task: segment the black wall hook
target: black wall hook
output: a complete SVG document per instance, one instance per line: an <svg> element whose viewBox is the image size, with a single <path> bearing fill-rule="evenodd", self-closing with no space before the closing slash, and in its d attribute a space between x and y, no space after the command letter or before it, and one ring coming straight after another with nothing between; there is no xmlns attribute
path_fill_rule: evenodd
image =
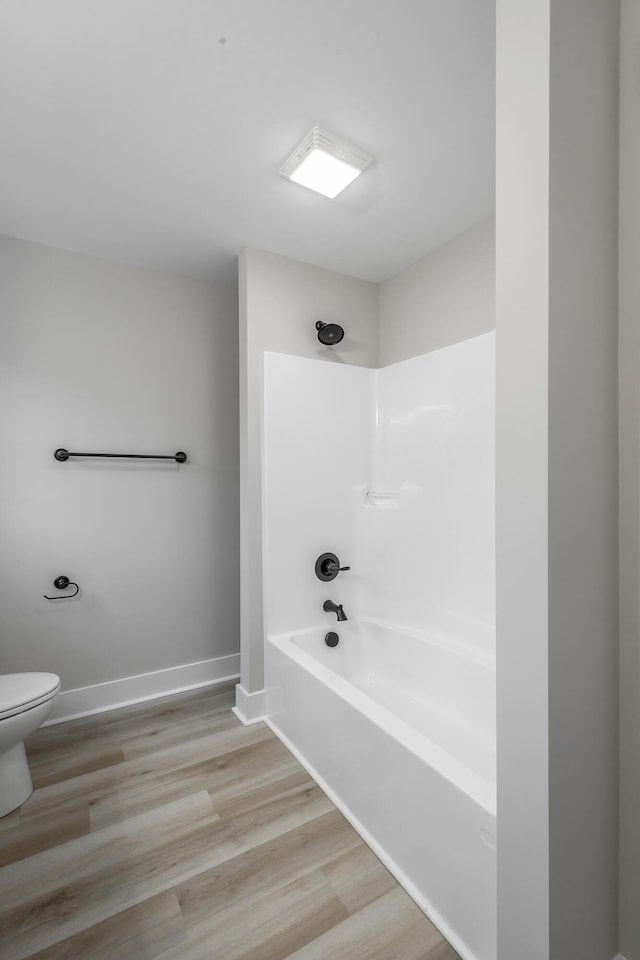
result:
<svg viewBox="0 0 640 960"><path fill-rule="evenodd" d="M74 593L63 596L53 596L43 595L44 598L55 601L65 599L70 599L76 596L79 592L79 586L77 583L70 581L67 576L62 575L55 578L53 582L54 587L59 590L64 590L71 586L76 588Z"/></svg>

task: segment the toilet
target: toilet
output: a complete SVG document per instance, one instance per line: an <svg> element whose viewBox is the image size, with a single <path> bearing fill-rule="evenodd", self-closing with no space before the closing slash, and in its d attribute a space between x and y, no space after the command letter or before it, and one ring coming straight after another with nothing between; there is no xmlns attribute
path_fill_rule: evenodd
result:
<svg viewBox="0 0 640 960"><path fill-rule="evenodd" d="M22 805L32 793L32 782L23 740L34 733L52 712L60 686L60 679L54 673L31 673L0 674L0 818Z"/></svg>

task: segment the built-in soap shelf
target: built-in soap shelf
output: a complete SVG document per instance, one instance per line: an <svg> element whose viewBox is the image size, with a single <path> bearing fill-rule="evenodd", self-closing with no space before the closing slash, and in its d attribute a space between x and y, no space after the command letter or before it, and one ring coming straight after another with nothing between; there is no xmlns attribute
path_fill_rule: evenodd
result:
<svg viewBox="0 0 640 960"><path fill-rule="evenodd" d="M366 489L364 496L365 504L369 506L378 507L391 508L398 507L400 498L399 492Z"/></svg>

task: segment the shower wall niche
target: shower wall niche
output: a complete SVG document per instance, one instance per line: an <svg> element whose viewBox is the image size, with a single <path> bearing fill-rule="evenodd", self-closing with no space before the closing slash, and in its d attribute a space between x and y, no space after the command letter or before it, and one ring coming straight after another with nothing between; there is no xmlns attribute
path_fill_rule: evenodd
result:
<svg viewBox="0 0 640 960"><path fill-rule="evenodd" d="M495 334L490 333L377 370L271 353L264 354L264 504L265 636L333 622L321 607L326 598L342 604L350 618L369 617L423 632L491 660L494 655L495 612L494 371ZM316 579L313 569L316 556L330 549L352 568L327 585Z"/></svg>

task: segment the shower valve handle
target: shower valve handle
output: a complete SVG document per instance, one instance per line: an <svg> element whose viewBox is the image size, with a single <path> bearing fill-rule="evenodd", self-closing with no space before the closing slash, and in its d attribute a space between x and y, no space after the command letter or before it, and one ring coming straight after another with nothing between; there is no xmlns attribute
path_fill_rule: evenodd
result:
<svg viewBox="0 0 640 960"><path fill-rule="evenodd" d="M340 566L340 561L335 553L329 552L320 555L317 559L315 565L315 573L318 578L324 582L329 582L336 578L339 572L350 570L350 566Z"/></svg>
<svg viewBox="0 0 640 960"><path fill-rule="evenodd" d="M326 564L326 568L327 572L332 573L336 573L350 570L350 566L344 566L340 567L335 563L331 562Z"/></svg>

